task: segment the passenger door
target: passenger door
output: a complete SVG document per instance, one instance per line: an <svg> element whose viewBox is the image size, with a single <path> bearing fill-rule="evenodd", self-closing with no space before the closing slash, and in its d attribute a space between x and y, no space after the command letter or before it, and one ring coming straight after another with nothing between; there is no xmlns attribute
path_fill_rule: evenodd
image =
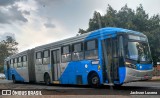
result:
<svg viewBox="0 0 160 98"><path fill-rule="evenodd" d="M60 50L58 49L56 50L52 50L51 53L51 60L52 68L51 66L52 70L52 79L53 81L57 81L58 80L60 76L60 71L61 73L60 68Z"/></svg>
<svg viewBox="0 0 160 98"><path fill-rule="evenodd" d="M103 62L104 60L103 65L104 65L103 68L103 72L105 82L106 80L110 83L114 83L114 81L119 81L119 77L118 75L119 71L118 73L119 63L118 50L118 46L117 37L113 37L115 38L108 38L102 41L103 53Z"/></svg>

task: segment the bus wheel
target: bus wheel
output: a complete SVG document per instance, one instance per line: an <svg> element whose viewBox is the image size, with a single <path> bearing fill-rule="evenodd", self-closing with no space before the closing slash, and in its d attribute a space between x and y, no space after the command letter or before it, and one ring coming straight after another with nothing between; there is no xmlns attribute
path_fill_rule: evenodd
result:
<svg viewBox="0 0 160 98"><path fill-rule="evenodd" d="M89 75L88 82L90 86L96 88L100 87L100 81L99 76L95 73L91 73L93 74Z"/></svg>
<svg viewBox="0 0 160 98"><path fill-rule="evenodd" d="M16 83L17 82L14 75L12 77L13 83Z"/></svg>
<svg viewBox="0 0 160 98"><path fill-rule="evenodd" d="M46 85L50 85L50 76L47 74L45 74L44 79Z"/></svg>

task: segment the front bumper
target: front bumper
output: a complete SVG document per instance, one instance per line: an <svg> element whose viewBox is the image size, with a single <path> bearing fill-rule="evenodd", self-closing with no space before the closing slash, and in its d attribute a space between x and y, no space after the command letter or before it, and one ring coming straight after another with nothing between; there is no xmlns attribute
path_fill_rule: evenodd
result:
<svg viewBox="0 0 160 98"><path fill-rule="evenodd" d="M152 78L152 75L153 69L151 70L138 70L126 67L126 74L124 82L129 82L143 80L148 80Z"/></svg>

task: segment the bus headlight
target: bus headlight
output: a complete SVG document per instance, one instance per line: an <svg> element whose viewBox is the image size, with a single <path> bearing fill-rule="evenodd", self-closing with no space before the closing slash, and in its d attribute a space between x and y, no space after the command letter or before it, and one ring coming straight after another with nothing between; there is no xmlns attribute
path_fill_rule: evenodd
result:
<svg viewBox="0 0 160 98"><path fill-rule="evenodd" d="M137 69L136 65L129 62L125 62L125 65L130 68Z"/></svg>

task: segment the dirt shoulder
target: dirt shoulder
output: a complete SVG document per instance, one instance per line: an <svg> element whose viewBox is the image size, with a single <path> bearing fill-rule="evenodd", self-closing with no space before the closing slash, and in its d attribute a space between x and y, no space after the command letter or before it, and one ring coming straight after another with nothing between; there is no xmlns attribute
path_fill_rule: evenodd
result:
<svg viewBox="0 0 160 98"><path fill-rule="evenodd" d="M153 77L152 77L151 81L160 81L160 76L155 76Z"/></svg>

